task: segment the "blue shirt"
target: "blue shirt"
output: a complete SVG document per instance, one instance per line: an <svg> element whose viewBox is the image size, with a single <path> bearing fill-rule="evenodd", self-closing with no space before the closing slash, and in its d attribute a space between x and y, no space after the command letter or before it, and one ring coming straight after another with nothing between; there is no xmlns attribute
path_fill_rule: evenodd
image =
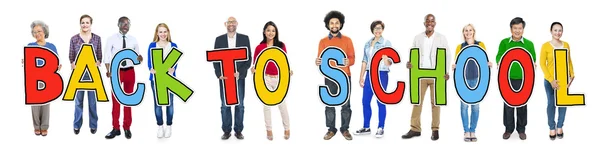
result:
<svg viewBox="0 0 600 152"><path fill-rule="evenodd" d="M49 49L54 52L58 57L58 53L56 48L55 45L49 42L46 42L44 46L42 47L45 47ZM44 61L42 60L36 60L37 64L37 66L40 66L44 64ZM37 42L32 42L27 45L29 46L41 46L37 44Z"/></svg>
<svg viewBox="0 0 600 152"><path fill-rule="evenodd" d="M372 57L380 48L387 47L391 47L391 42L388 40L386 40L382 37L374 44L372 50L371 49L371 44L374 39L374 37L365 42L364 49L363 54L364 52L363 58L363 62L365 62L367 63L366 70L370 70L371 61ZM385 65L385 62L382 60L380 63L379 67L379 71L389 71L389 66ZM391 58L390 61L392 61Z"/></svg>
<svg viewBox="0 0 600 152"><path fill-rule="evenodd" d="M148 67L149 69L153 69L152 62L152 52L151 54L152 49L157 47L157 43L155 42L151 42L148 48L148 59L147 64L148 62ZM176 76L176 71L178 65L177 63L174 67L173 77L174 76ZM170 42L171 44L171 48L177 48L177 44L176 43ZM150 73L149 81L153 81L153 75L155 74ZM162 50L165 51L169 52L172 50ZM166 58L166 56L163 56L163 58Z"/></svg>

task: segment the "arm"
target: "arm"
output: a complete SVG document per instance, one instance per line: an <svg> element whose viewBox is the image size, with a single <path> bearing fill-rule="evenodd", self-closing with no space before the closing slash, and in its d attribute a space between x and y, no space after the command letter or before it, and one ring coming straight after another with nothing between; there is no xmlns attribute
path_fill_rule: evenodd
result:
<svg viewBox="0 0 600 152"><path fill-rule="evenodd" d="M568 63L569 73L570 77L574 77L574 70L571 57L571 51L570 46L567 46L569 45L565 42L566 47L568 50Z"/></svg>
<svg viewBox="0 0 600 152"><path fill-rule="evenodd" d="M539 64L544 75L544 79L545 79L550 82L551 82L555 79L553 77L553 73L551 74L547 66L547 54L548 49L551 49L545 44L543 45L542 45L540 57Z"/></svg>
<svg viewBox="0 0 600 152"><path fill-rule="evenodd" d="M170 42L172 43L172 47L174 48L178 48L179 49L176 43ZM178 63L176 63L174 67L175 71L177 69L178 65ZM151 57L152 56L148 56L149 60L147 61L150 61Z"/></svg>
<svg viewBox="0 0 600 152"><path fill-rule="evenodd" d="M499 45L498 48L497 54L496 57L496 63L499 64L501 58L505 51L506 51L505 48L504 40L502 40Z"/></svg>
<svg viewBox="0 0 600 152"><path fill-rule="evenodd" d="M147 56L148 56L147 65L149 70L151 70L153 68L152 65L152 53L153 43L150 43L148 47ZM163 51L165 51L164 49Z"/></svg>
<svg viewBox="0 0 600 152"><path fill-rule="evenodd" d="M531 42L529 42L529 45L530 47L526 49L530 49L529 52L530 52L534 62L534 64L537 60L536 51L533 43Z"/></svg>
<svg viewBox="0 0 600 152"><path fill-rule="evenodd" d="M446 48L446 57L445 55L446 61L446 74L450 73L447 71L450 70L451 70L451 62L452 60L451 55L451 51L449 49L448 43L445 36L443 38L442 36L441 46L442 48Z"/></svg>
<svg viewBox="0 0 600 152"><path fill-rule="evenodd" d="M103 60L103 56L102 52L103 54L102 46L101 37L97 37L97 44L94 44L95 48L96 46L95 50L95 54L97 58L97 62L101 62Z"/></svg>
<svg viewBox="0 0 600 152"><path fill-rule="evenodd" d="M249 55L249 60L246 61L243 62L241 68L242 68L241 70L247 71L251 66L253 62L250 59L254 58L253 57L252 50L250 46L249 38L246 35L245 37L245 46L247 46L247 50L248 54Z"/></svg>
<svg viewBox="0 0 600 152"><path fill-rule="evenodd" d="M461 44L459 44L456 48L455 55L455 59L457 59L458 55L462 49L461 46Z"/></svg>
<svg viewBox="0 0 600 152"><path fill-rule="evenodd" d="M76 49L76 44L74 42L73 37L70 42L69 55L69 60L72 65L75 61L75 59L77 55L75 52L78 51L74 49Z"/></svg>
<svg viewBox="0 0 600 152"><path fill-rule="evenodd" d="M213 62L214 71L217 78L220 78L218 77L222 76L222 74L220 70L221 67L220 66L218 62ZM219 39L219 38L218 36L215 40L214 49L218 49L219 47L218 43Z"/></svg>
<svg viewBox="0 0 600 152"><path fill-rule="evenodd" d="M392 45L390 41L388 40L387 39L384 46L387 47L392 47ZM392 65L394 63L392 59L390 58L388 58L389 61ZM397 52L400 57L400 53L396 51L396 54Z"/></svg>
<svg viewBox="0 0 600 152"><path fill-rule="evenodd" d="M110 72L110 63L113 57L112 54L112 47L113 47L111 39L113 37L109 37L109 38L104 50L105 50L103 58L103 64L104 62L107 70L107 72Z"/></svg>
<svg viewBox="0 0 600 152"><path fill-rule="evenodd" d="M348 50L346 52L348 56L349 57L347 57L349 61L349 65L346 66L350 67L348 66L353 66L355 63L355 52L352 40L349 37L348 39L347 48Z"/></svg>

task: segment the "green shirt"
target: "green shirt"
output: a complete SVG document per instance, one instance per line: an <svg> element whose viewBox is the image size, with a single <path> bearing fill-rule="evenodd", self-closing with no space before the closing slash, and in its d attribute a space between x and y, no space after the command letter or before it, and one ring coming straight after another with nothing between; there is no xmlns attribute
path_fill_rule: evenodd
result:
<svg viewBox="0 0 600 152"><path fill-rule="evenodd" d="M522 39L518 41L515 41L510 37L504 39L500 42L498 50L498 54L496 56L496 61L497 65L500 62L501 58L504 54L506 52L510 49L514 47L521 47L523 48L531 54L533 59L534 63L536 62L536 56L534 44L529 40L522 37ZM522 79L523 77L521 65L513 64L512 65L509 72L509 78L512 79Z"/></svg>

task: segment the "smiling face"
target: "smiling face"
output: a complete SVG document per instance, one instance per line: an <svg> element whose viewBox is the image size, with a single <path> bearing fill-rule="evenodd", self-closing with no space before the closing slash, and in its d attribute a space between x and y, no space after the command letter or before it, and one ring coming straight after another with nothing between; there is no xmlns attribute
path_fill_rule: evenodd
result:
<svg viewBox="0 0 600 152"><path fill-rule="evenodd" d="M86 32L92 31L91 30L91 19L86 17L86 18L81 19L80 24L81 31Z"/></svg>
<svg viewBox="0 0 600 152"><path fill-rule="evenodd" d="M157 36L158 36L160 41L169 41L167 40L169 32L165 27L162 26L158 28L158 31Z"/></svg>
<svg viewBox="0 0 600 152"><path fill-rule="evenodd" d="M231 17L230 16L225 24L228 32L232 33L236 32L238 23L236 19L237 18Z"/></svg>
<svg viewBox="0 0 600 152"><path fill-rule="evenodd" d="M426 28L426 32L429 33L433 31L434 31L434 29L436 25L435 17L432 15L427 15L425 20L424 24Z"/></svg>
<svg viewBox="0 0 600 152"><path fill-rule="evenodd" d="M43 30L42 26L38 26L40 25L34 27L32 33L33 31L33 35L37 42L38 41L43 41L45 38L45 34Z"/></svg>
<svg viewBox="0 0 600 152"><path fill-rule="evenodd" d="M130 23L128 19L124 19L120 21L119 25L119 29L121 33L125 34L129 31L130 25Z"/></svg>
<svg viewBox="0 0 600 152"><path fill-rule="evenodd" d="M329 21L328 25L329 29L332 34L336 34L339 33L339 30L341 26L340 20L337 18L331 18Z"/></svg>
<svg viewBox="0 0 600 152"><path fill-rule="evenodd" d="M266 27L268 28L264 31L265 37L266 35L267 40L273 40L275 38L276 34L276 30L274 26L270 25Z"/></svg>
<svg viewBox="0 0 600 152"><path fill-rule="evenodd" d="M380 24L376 25L373 29L373 33L375 37L381 37L383 32L383 26Z"/></svg>
<svg viewBox="0 0 600 152"><path fill-rule="evenodd" d="M522 37L524 29L523 23L518 23L520 24L515 24L511 26L511 28L512 38L516 40L520 40Z"/></svg>
<svg viewBox="0 0 600 152"><path fill-rule="evenodd" d="M470 40L474 39L474 36L475 32L473 27L469 25L467 26L463 29L463 35L465 40Z"/></svg>
<svg viewBox="0 0 600 152"><path fill-rule="evenodd" d="M561 36L562 37L563 32L563 28L560 24L556 24L552 26L551 31L551 32L553 39L560 40Z"/></svg>

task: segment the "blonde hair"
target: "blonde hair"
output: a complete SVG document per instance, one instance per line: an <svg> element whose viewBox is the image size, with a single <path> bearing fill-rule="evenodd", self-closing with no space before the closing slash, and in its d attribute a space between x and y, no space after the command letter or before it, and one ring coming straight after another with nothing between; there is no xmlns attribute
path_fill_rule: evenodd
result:
<svg viewBox="0 0 600 152"><path fill-rule="evenodd" d="M158 33L159 28L162 27L166 28L167 30L167 36L166 41L170 42L172 41L171 39L170 30L168 26L164 23L159 23L156 28L155 31L154 37L153 41L156 42L160 41L159 40Z"/></svg>
<svg viewBox="0 0 600 152"><path fill-rule="evenodd" d="M467 41L466 40L466 38L464 33L466 29L466 28L470 26L473 30L473 38L475 41L475 37L476 31L474 27L470 22L469 24L465 25L462 30L461 32L462 34L463 40Z"/></svg>

